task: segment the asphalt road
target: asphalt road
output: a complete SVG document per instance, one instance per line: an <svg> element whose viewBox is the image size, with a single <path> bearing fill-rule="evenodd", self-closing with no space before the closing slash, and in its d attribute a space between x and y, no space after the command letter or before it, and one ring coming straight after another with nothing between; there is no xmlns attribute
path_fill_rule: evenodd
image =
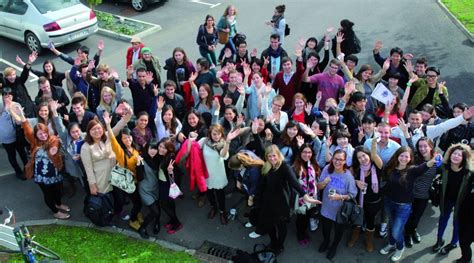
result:
<svg viewBox="0 0 474 263"><path fill-rule="evenodd" d="M285 49L291 54L300 36L308 37L313 36L320 38L326 27L337 26L339 19L348 18L355 22L355 30L362 42L362 52L359 56L359 64L368 63L376 66L370 53L376 40L382 40L384 44L383 54L387 54L391 47L399 46L406 52L414 53L416 59L421 56L427 57L430 65L438 66L441 70L442 79L446 81L451 102L462 101L472 105L474 101L472 87L474 80L474 47L442 11L433 0L413 1L406 0L394 1L386 1L366 0L362 1L336 0L330 2L303 0L287 2L286 18L291 27L292 33L286 40ZM138 13L126 4L115 4L111 1L105 1L98 9L161 25L164 30L142 39L162 61L171 56L172 49L177 46L183 47L194 62L199 55L195 40L199 23L203 22L206 14L211 14L218 18L230 2L226 1L211 9L210 6L202 3L217 4L218 0L208 0L198 3L188 0L172 0L154 5L147 12ZM199 247L204 240L208 240L243 249L249 250L257 243L268 243L268 237L250 241L247 235L250 231L244 228L241 222L233 221L227 226L221 226L217 220L208 223L206 217L208 208L198 209L188 193L185 199L178 201L178 214L184 223L184 229L171 237L163 231L158 237L193 248ZM42 200L40 189L31 182L20 182L12 176L1 176L10 170L5 154L0 154L0 207L6 205L14 209L18 220L43 219L52 217ZM270 30L264 23L273 14L273 7L282 2L265 0L259 1L242 0L231 2L238 6L238 29L247 35L249 48L255 47L260 51L267 47ZM430 254L430 247L435 241L437 219L439 215L438 209L429 207L420 225L420 232L424 235L422 243L407 251L402 262L450 262L460 256L459 248L446 257ZM313 234L311 244L306 247L299 246L296 241L293 221L289 226L289 233L286 243L286 251L278 258L282 262L326 262L325 255L316 252L321 240L320 230ZM98 40L104 39L106 47L101 61L113 66L121 76L125 74L125 52L129 44L98 35L94 35L81 43L90 47L93 53ZM342 241L334 262L368 262L387 261L388 258L377 253L364 253L362 240L353 249L347 249ZM4 38L0 38L0 58L13 63L17 54L26 59L29 52L25 46ZM82 196L79 188L75 198L64 197L64 201L73 207L72 218L81 221L86 220L82 214ZM76 43L59 49L64 52L73 55L80 44ZM52 54L45 52L33 66L39 68L44 60L54 58ZM66 70L70 66L58 60L55 65L61 70ZM378 239L376 245L377 250L385 245L385 241ZM238 197L234 195L228 201L228 205L235 203ZM36 87L31 85L29 94L36 95ZM448 241L452 230L449 226L445 237ZM239 209L240 216L245 211L242 205Z"/></svg>

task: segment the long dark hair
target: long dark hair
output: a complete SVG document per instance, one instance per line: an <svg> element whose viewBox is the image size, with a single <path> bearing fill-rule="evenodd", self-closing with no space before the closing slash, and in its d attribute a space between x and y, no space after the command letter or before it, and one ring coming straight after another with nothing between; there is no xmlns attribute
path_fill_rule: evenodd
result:
<svg viewBox="0 0 474 263"><path fill-rule="evenodd" d="M183 64L186 68L187 70L189 63L188 58L186 53L183 48L179 47L175 47L172 53L172 63L175 69L177 69L176 68L178 64L174 57L175 53L177 52L181 52L183 55Z"/></svg>
<svg viewBox="0 0 474 263"><path fill-rule="evenodd" d="M362 73L369 70L373 73L373 68L368 64L362 64L360 68L355 77L357 79L360 81L363 81L362 77Z"/></svg>
<svg viewBox="0 0 474 263"><path fill-rule="evenodd" d="M287 123L281 135L281 144L284 146L292 146L296 144L296 138L299 134L300 133L299 124L295 121L292 120ZM295 126L298 130L298 132L296 136L295 137L295 138L292 139L288 136L287 131L290 128L294 128Z"/></svg>
<svg viewBox="0 0 474 263"><path fill-rule="evenodd" d="M406 179L408 167L409 169L414 163L414 156L413 152L410 147L406 146L401 146L390 159L386 167L386 171L384 174L385 179L390 177L390 176L394 171L398 165L399 163L398 159L401 154L407 151L410 155L411 160L410 161L407 165L407 167L403 170L399 170L400 174L400 178L399 182L402 184L406 183L407 179Z"/></svg>
<svg viewBox="0 0 474 263"><path fill-rule="evenodd" d="M431 147L430 156L432 158L434 157L435 153L435 146L432 140L429 138L425 136L419 139L416 144L416 153L415 159L416 157L416 163L421 163L425 161L419 150L419 146L420 142L425 142Z"/></svg>
<svg viewBox="0 0 474 263"><path fill-rule="evenodd" d="M46 78L47 76L47 74L45 70L45 65L47 64L51 64L52 68L51 77L52 79L56 73L56 67L52 60L45 60L43 63L43 71L45 75Z"/></svg>
<svg viewBox="0 0 474 263"><path fill-rule="evenodd" d="M124 135L129 136L132 138L132 142L131 147L134 149L136 149L136 145L134 139L133 141L132 131L127 127L126 127L122 129L119 134L117 140L119 144L124 151L127 157L131 157L133 153L129 151L122 141L122 136Z"/></svg>
<svg viewBox="0 0 474 263"><path fill-rule="evenodd" d="M162 114L162 120L164 115L164 114L169 111L171 111L173 116L170 122L169 123L165 123L163 119L163 123L166 129L167 129L172 133L170 134L174 134L176 133L176 129L178 125L178 123L173 107L170 105L166 105L163 107Z"/></svg>
<svg viewBox="0 0 474 263"><path fill-rule="evenodd" d="M357 172L360 168L360 164L361 165L357 157L358 152L362 152L368 155L371 162L372 164L371 154L369 150L367 149L362 145L358 146L354 149L352 160L352 167L351 167L356 174L354 175L357 175Z"/></svg>
<svg viewBox="0 0 474 263"><path fill-rule="evenodd" d="M236 122L239 115L236 107L232 104L228 105L226 105L224 109L224 114L225 116L225 111L228 109L232 110L235 115L235 116L232 121L233 122L235 123ZM228 120L224 117L223 126L225 130L230 130L232 127Z"/></svg>
<svg viewBox="0 0 474 263"><path fill-rule="evenodd" d="M321 171L319 166L316 160L316 155L312 146L310 143L304 143L299 149L298 153L293 164L293 167L298 177L301 175L302 177L306 177L307 175L307 164L301 157L301 155L304 149L308 148L312 151L312 155L309 161L310 165L314 168L316 178L319 178L320 172Z"/></svg>
<svg viewBox="0 0 474 263"><path fill-rule="evenodd" d="M100 139L100 141L105 142L107 139L106 130L104 126L100 121L95 118L91 120L90 120L87 126L86 133L86 135L84 141L90 145L93 145L94 143L94 139L91 137L90 132L90 131L94 126L99 125L101 126L103 130L103 134Z"/></svg>
<svg viewBox="0 0 474 263"><path fill-rule="evenodd" d="M334 163L333 165L333 160L337 154L343 154L345 161L343 168L345 170L349 169L348 168L347 163L347 155L345 151L341 149L339 149L334 152L328 167L328 171L329 173L333 173L335 170Z"/></svg>
<svg viewBox="0 0 474 263"><path fill-rule="evenodd" d="M142 156L144 160L147 164L149 166L154 170L158 170L159 166L157 161L158 153L157 154L155 157L151 157L148 152L149 149L154 149L158 150L158 148L159 144L157 139L153 138L148 142L147 142L145 146L144 147L144 151L142 152Z"/></svg>
<svg viewBox="0 0 474 263"><path fill-rule="evenodd" d="M170 138L167 137L163 138L158 142L158 146L162 143L167 150L167 152L165 156L159 156L159 160L160 160L159 164L159 168L166 172L165 173L166 174L167 174L166 171L170 161L175 157L175 153L176 151L175 146L173 142Z"/></svg>

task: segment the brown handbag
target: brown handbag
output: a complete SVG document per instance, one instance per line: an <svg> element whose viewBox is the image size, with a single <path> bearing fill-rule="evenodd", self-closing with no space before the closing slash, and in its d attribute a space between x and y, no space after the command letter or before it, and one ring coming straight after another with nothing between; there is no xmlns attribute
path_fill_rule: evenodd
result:
<svg viewBox="0 0 474 263"><path fill-rule="evenodd" d="M229 39L229 33L227 32L222 31L218 31L218 40L220 44L227 44Z"/></svg>

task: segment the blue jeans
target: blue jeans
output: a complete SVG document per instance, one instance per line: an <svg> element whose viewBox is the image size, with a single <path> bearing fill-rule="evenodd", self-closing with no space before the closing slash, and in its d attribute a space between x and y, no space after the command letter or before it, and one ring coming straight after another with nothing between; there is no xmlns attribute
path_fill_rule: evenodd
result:
<svg viewBox="0 0 474 263"><path fill-rule="evenodd" d="M438 226L438 239L440 240L442 239L452 212L455 206L455 201L446 200L444 208L444 213L440 215ZM458 221L453 219L453 232L452 237L451 244L455 245L458 243L459 239Z"/></svg>
<svg viewBox="0 0 474 263"><path fill-rule="evenodd" d="M404 231L405 225L411 213L411 209L412 205L411 203L398 203L394 202L387 197L385 197L384 202L384 206L385 210L389 217L390 225L390 230L388 234L389 238L389 244L395 245L398 250L404 249Z"/></svg>

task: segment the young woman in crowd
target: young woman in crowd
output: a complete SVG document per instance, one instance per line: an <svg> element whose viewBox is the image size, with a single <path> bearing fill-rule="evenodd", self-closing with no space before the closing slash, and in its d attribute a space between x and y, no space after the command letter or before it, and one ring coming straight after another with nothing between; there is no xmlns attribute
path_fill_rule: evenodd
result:
<svg viewBox="0 0 474 263"><path fill-rule="evenodd" d="M157 100L157 111L155 117L155 123L157 131L157 139L160 140L167 137L171 138L172 140L176 140L176 135L180 133L182 128L181 122L177 119L175 115L174 110L171 106L165 105L164 98L160 96Z"/></svg>
<svg viewBox="0 0 474 263"><path fill-rule="evenodd" d="M98 117L102 120L103 118L104 112L108 112L111 116L115 111L117 107L122 98L122 92L121 88L117 88L116 91L109 87L106 86L102 88L100 96L100 101L99 105L96 109L96 113ZM120 85L116 85L120 87L122 86Z"/></svg>
<svg viewBox="0 0 474 263"><path fill-rule="evenodd" d="M133 140L136 144L139 151L143 150L146 144L150 142L154 137L152 131L150 127L148 127L149 119L149 115L147 112L143 111L139 112L136 116L136 123L135 128L132 129L132 134Z"/></svg>
<svg viewBox="0 0 474 263"><path fill-rule="evenodd" d="M0 125L3 129L0 135L0 142L7 153L8 159L10 164L14 170L17 178L24 180L24 176L22 168L19 165L17 161L16 155L17 151L19 155L24 166L28 160L26 151L24 146L24 142L21 138L22 134L20 134L20 138L17 134L18 129L19 125L15 123L14 117L12 116L11 111L16 104L13 100L13 92L11 88L3 88L1 92L2 94L3 107L0 108Z"/></svg>
<svg viewBox="0 0 474 263"><path fill-rule="evenodd" d="M221 62L224 55L225 49L229 48L234 55L236 51L235 43L233 43L233 39L237 32L237 21L236 19L237 11L234 5L230 5L226 7L224 12L217 25L217 30L220 31L220 34L228 34L228 41L223 48L220 53L219 58L219 62Z"/></svg>
<svg viewBox="0 0 474 263"><path fill-rule="evenodd" d="M327 252L326 258L331 259L336 255L337 248L342 238L345 227L345 225L336 223L336 219L337 213L342 204L341 201L348 200L355 197L357 194L357 189L354 178L346 164L347 157L345 152L339 149L335 151L329 164L322 171L318 185L318 190L323 190L322 196L321 217L322 230L324 239L319 248L319 252L322 253ZM330 242L331 230L333 227L335 233L332 242Z"/></svg>
<svg viewBox="0 0 474 263"><path fill-rule="evenodd" d="M414 158L413 151L408 146L401 146L395 153L388 162L384 171L384 179L386 182L384 189L384 208L388 214L391 227L389 231L389 243L379 251L383 256L394 252L391 256L391 261L398 261L402 256L405 248L404 231L405 225L410 215L412 210L414 182L417 177L424 174L430 167L433 167L436 161L434 158L417 166L414 166Z"/></svg>
<svg viewBox="0 0 474 263"><path fill-rule="evenodd" d="M185 118L185 122L183 123L183 127L181 131L178 135L178 140L181 144L182 143L187 139L188 139L191 132L196 133L197 137L196 140L200 140L202 138L207 136L208 130L206 124L198 111L193 109L189 112L188 113Z"/></svg>
<svg viewBox="0 0 474 263"><path fill-rule="evenodd" d="M37 117L27 119L31 127L33 127L37 125L35 124L41 123L48 127L48 129L51 135L53 135L57 134L56 127L56 126L53 121L52 114L50 110L48 102L42 102L37 106L36 111L37 109L36 115ZM20 120L16 119L17 123Z"/></svg>
<svg viewBox="0 0 474 263"><path fill-rule="evenodd" d="M459 224L458 217L461 202L466 198L467 191L472 174L470 167L472 160L471 148L469 146L462 144L454 144L448 148L445 154L445 159L442 168L442 184L440 196L440 216L438 224L437 241L433 248L433 252L439 252L443 255L447 255L452 250L456 248L459 240ZM447 225L451 215L453 211L453 229L451 242L443 247L445 242L443 238Z"/></svg>
<svg viewBox="0 0 474 263"><path fill-rule="evenodd" d="M329 62L329 46L330 40L328 39L324 41L324 57L322 61L321 60L317 50L317 42L316 38L310 37L306 42L305 46L303 50L303 61L306 67L311 66L308 73L309 77L315 74L322 73L326 67ZM311 83L307 82L302 82L300 85L300 91L305 95L309 102L316 102L316 97L317 89L316 84ZM306 63L309 61L311 63ZM319 105L318 103L314 105Z"/></svg>
<svg viewBox="0 0 474 263"><path fill-rule="evenodd" d="M207 191L207 195L211 208L208 214L208 219L213 219L218 211L219 213L220 221L222 225L227 225L227 214L225 204L225 198L224 187L228 184L224 162L229 156L229 146L231 141L239 135L240 130L238 129L231 132L226 136L223 127L218 124L213 124L209 129L207 137L200 139L198 142L202 150L205 162L209 175L210 176L206 179Z"/></svg>
<svg viewBox="0 0 474 263"><path fill-rule="evenodd" d="M359 190L356 199L361 207L363 207L364 213L365 235L365 247L367 252L372 252L374 248L373 238L375 229L375 218L382 207L382 201L379 184L382 173L382 161L377 153L377 145L376 140L373 140L371 146L371 151L367 150L364 146L359 146L355 148L353 156L352 167L351 167L355 179L356 185ZM358 226L353 229L352 235L348 243L348 247L353 247L359 238L361 227Z"/></svg>
<svg viewBox="0 0 474 263"><path fill-rule="evenodd" d="M213 113L216 109L216 103L214 103L213 95L210 84L204 83L197 87L194 81L196 80L197 74L192 74L189 80L191 87L192 94L194 101L194 107L197 111L201 113L201 114L206 113L212 116Z"/></svg>
<svg viewBox="0 0 474 263"><path fill-rule="evenodd" d="M315 158L315 153L311 144L306 143L301 146L297 156L293 164L293 168L295 171L299 182L303 190L310 196L317 199L317 190L316 186L318 182L320 173L321 172ZM296 224L297 238L300 245L306 245L310 242L308 230L310 223L310 219L315 216L316 207L305 202L302 196L300 196L297 201L296 209Z"/></svg>
<svg viewBox="0 0 474 263"><path fill-rule="evenodd" d="M300 135L299 123L293 121L289 121L285 127L278 141L278 147L285 160L288 164L292 164L294 161L298 152L299 147L304 143L304 138ZM298 145L299 142L301 145ZM301 143L301 139L303 142Z"/></svg>
<svg viewBox="0 0 474 263"><path fill-rule="evenodd" d="M325 154L326 162L330 162L335 151L340 150L344 151L346 153L347 161L345 162L348 167L352 166L352 159L354 151L354 147L350 144L350 134L346 131L341 130L337 130L333 136L329 136L326 141L326 150ZM336 144L333 144L334 139L336 142Z"/></svg>
<svg viewBox="0 0 474 263"><path fill-rule="evenodd" d="M272 132L277 138L281 136L282 132L284 129L289 120L286 112L281 110L283 106L285 101L284 97L280 95L276 95L272 100L271 109L267 110L266 121L269 125L269 129L270 128Z"/></svg>
<svg viewBox="0 0 474 263"><path fill-rule="evenodd" d="M46 204L53 213L55 218L60 219L70 219L70 208L61 202L61 191L63 178L60 172L64 166L61 151L60 153L61 141L57 136L51 135L47 126L42 123L36 124L33 129L29 123L20 107L16 107L10 110L11 114L21 121L24 132L24 136L30 145L30 153L31 157L25 167L25 177L28 179L34 179L35 183L39 186L43 194L44 200Z"/></svg>
<svg viewBox="0 0 474 263"><path fill-rule="evenodd" d="M211 65L216 66L217 64L217 60L216 56L215 51L217 45L218 37L217 30L215 26L215 21L213 16L207 14L204 24L200 25L199 28L196 42L197 42L201 56L207 59Z"/></svg>
<svg viewBox="0 0 474 263"><path fill-rule="evenodd" d="M292 168L284 161L284 157L281 153L276 145L272 145L265 148L264 155L265 162L262 168L262 174L260 178L260 188L257 189L257 194L256 198L259 209L257 225L262 225L264 232L269 234L270 238L270 247L277 255L283 252L287 231L287 222L290 216L290 206L288 198L291 188L297 191L299 195L306 202L313 204L321 204L321 202L309 196L301 187ZM260 149L256 152L263 152L263 143L258 136L254 136L256 140L255 144ZM258 134L258 121L252 121L252 134Z"/></svg>
<svg viewBox="0 0 474 263"><path fill-rule="evenodd" d="M280 43L283 47L284 43L286 23L286 21L284 15L285 9L286 11L286 6L284 5L278 5L277 7L276 5L271 21L265 23L268 25L272 27L271 35L272 34L276 34L280 36Z"/></svg>
<svg viewBox="0 0 474 263"><path fill-rule="evenodd" d="M312 107L313 105L311 103L307 102L306 97L301 93L296 93L293 97L292 107L288 113L289 120L293 120L299 123L303 124L307 124L312 123L312 122L314 118L312 114Z"/></svg>
<svg viewBox="0 0 474 263"><path fill-rule="evenodd" d="M264 59L264 61L260 60L259 58L253 57L250 63L250 67L251 71L250 76L254 76L253 75L258 72L261 74L263 83L267 84L268 78L268 71L267 66L269 62L268 59ZM251 86L253 79L250 77L245 83L249 86ZM244 65L244 72L246 67ZM256 49L255 51L255 56L256 54Z"/></svg>
<svg viewBox="0 0 474 263"><path fill-rule="evenodd" d="M251 119L253 119L266 112L276 94L275 90L271 87L270 83L265 84L262 77L262 73L256 72L258 73L252 73L252 86L246 86L245 91L248 96L247 106L248 114L247 116ZM244 83L247 83L247 81L250 76L250 70L244 67Z"/></svg>
<svg viewBox="0 0 474 263"><path fill-rule="evenodd" d="M135 146L131 131L127 127L121 128L116 138L111 126L111 118L108 113L104 113L104 120L112 149L115 154L118 165L131 171L134 177L136 184L137 182L136 173L136 169L139 153ZM138 230L143 221L138 219L138 215L141 209L141 202L139 194L137 190L130 194L116 187L113 188L114 202L114 207L115 213L119 214L123 220L129 220L129 224L133 229ZM130 215L127 214L123 209L125 204L125 200L127 197L132 201L133 205ZM128 123L132 115L130 110L125 117L121 119L121 123Z"/></svg>
<svg viewBox="0 0 474 263"><path fill-rule="evenodd" d="M188 58L186 52L181 47L177 47L173 50L172 57L166 60L165 63L164 69L167 70L167 80L173 80L177 85L177 93L183 95L182 91L182 87L189 78L191 74L197 72L192 62Z"/></svg>

